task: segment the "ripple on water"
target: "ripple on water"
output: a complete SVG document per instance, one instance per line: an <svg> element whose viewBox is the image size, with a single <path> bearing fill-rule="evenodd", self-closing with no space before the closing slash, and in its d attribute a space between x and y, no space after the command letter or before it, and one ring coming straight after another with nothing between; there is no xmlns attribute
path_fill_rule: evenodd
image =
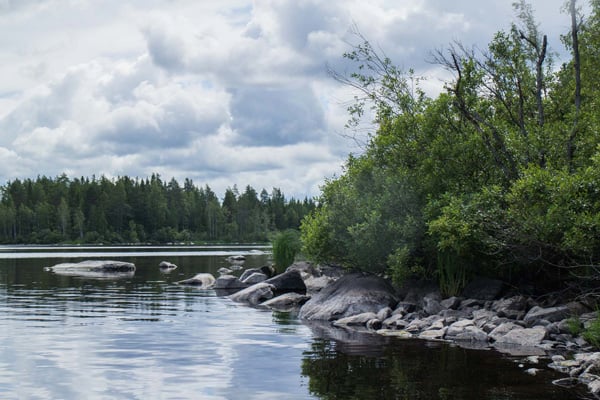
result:
<svg viewBox="0 0 600 400"><path fill-rule="evenodd" d="M43 271L45 267L65 260L18 257L0 265L0 399L79 399L144 399L148 398L263 399L359 398L367 400L385 398L491 400L507 399L516 400L577 399L573 391L558 392L549 383L555 376L551 371L538 377L527 376L511 361L491 352L474 352L438 344L377 340L372 336L343 340L343 333L331 337L325 332L301 324L293 314L254 309L217 297L213 291L177 286L174 282L201 272L215 272L227 262L220 255L206 260L198 257L169 258L180 266L174 275L161 275L158 266L162 255L135 259L137 269L134 277L119 281L93 280L57 276ZM248 267L260 266L267 260L262 256L248 254L246 263Z"/></svg>

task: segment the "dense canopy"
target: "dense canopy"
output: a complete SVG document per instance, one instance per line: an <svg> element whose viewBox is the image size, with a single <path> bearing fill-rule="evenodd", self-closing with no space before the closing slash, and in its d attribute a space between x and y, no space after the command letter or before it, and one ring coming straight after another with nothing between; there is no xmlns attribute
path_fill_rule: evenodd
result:
<svg viewBox="0 0 600 400"><path fill-rule="evenodd" d="M574 0L565 6L565 26L571 26L560 39L548 37L540 30L532 10L525 1L515 2L516 20L507 31L499 31L486 49L477 49L458 42L433 53L432 60L446 67L454 76L436 98L428 97L420 87L422 80L411 71L403 71L366 41L344 56L358 63L357 73L350 75L334 74L335 78L360 90L356 104L349 108L352 124L373 111L378 128L369 141L363 154L349 157L342 175L325 183L318 208L302 224L304 251L315 260L340 262L347 266L385 273L399 281L412 274L437 277L445 294L457 293L472 274L495 276L517 284L534 280L539 286L564 288L569 281L579 289L596 279L600 252L600 147L600 69L600 1L590 1L590 15L582 16ZM562 65L555 65L548 43L555 45L562 40L572 57Z"/></svg>

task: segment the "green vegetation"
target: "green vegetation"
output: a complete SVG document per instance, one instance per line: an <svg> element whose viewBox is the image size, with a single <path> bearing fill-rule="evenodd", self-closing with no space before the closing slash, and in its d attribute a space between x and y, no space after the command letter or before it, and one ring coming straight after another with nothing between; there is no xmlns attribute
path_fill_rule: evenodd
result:
<svg viewBox="0 0 600 400"><path fill-rule="evenodd" d="M600 348L600 318L595 318L597 319L592 320L589 326L583 331L582 336L586 341L596 348Z"/></svg>
<svg viewBox="0 0 600 400"><path fill-rule="evenodd" d="M569 332L569 333L575 337L576 337L582 334L583 330L583 325L579 317L575 316L570 318L567 321Z"/></svg>
<svg viewBox="0 0 600 400"><path fill-rule="evenodd" d="M357 64L356 72L347 76L333 72L334 78L359 90L356 103L349 108L351 128L357 126L365 115L373 115L378 130L369 136L363 154L349 156L343 175L325 182L317 209L302 221L303 252L312 260L333 262L392 276L397 282L414 273L437 278L446 294L458 293L470 275L485 275L515 282L528 281L545 288L570 284L581 291L599 275L600 243L600 107L600 51L600 0L590 1L591 15L581 16L574 0L568 2L565 25L571 20L571 29L560 39L572 55L570 60L555 67L549 45L559 46L559 38L549 38L540 31L530 6L524 1L514 3L517 18L509 30L498 32L484 52L456 43L434 54L435 61L455 76L435 99L427 96L421 88L423 79L397 67L358 33L362 43L344 56Z"/></svg>
<svg viewBox="0 0 600 400"><path fill-rule="evenodd" d="M273 241L273 258L275 263L275 267L280 271L284 270L294 262L296 256L301 249L301 245L299 233L297 230L288 229L276 235Z"/></svg>
<svg viewBox="0 0 600 400"><path fill-rule="evenodd" d="M57 243L68 242L91 243L158 243L199 241L222 242L267 242L273 232L299 227L301 219L314 207L313 201L308 199L301 201L286 198L279 189L274 188L270 194L264 188L259 194L249 185L241 194L236 187L226 189L222 202L208 186L197 188L189 178L185 180L183 187L174 179L164 183L158 174L148 179L133 179L126 177L110 180L104 177L71 179L64 175L56 178L39 177L35 180L15 180L0 188L0 243Z"/></svg>

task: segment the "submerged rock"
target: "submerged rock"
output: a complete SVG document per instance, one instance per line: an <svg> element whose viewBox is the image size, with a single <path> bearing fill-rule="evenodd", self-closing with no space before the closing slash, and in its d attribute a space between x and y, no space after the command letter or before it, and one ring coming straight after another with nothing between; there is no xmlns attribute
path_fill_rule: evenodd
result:
<svg viewBox="0 0 600 400"><path fill-rule="evenodd" d="M169 272L178 268L178 266L174 264L167 261L163 261L159 264L159 268L164 272Z"/></svg>
<svg viewBox="0 0 600 400"><path fill-rule="evenodd" d="M76 263L62 263L46 268L46 271L60 275L81 277L97 279L116 279L133 277L136 269L135 265L132 263L108 260L87 260Z"/></svg>
<svg viewBox="0 0 600 400"><path fill-rule="evenodd" d="M176 282L176 284L185 285L190 285L197 286L202 289L207 289L213 287L216 281L213 275L209 273L199 273L193 277L182 281Z"/></svg>
<svg viewBox="0 0 600 400"><path fill-rule="evenodd" d="M246 258L244 255L233 255L228 257L227 256L227 261L231 263L232 264L242 264L245 262Z"/></svg>
<svg viewBox="0 0 600 400"><path fill-rule="evenodd" d="M119 261L105 260L87 260L76 263L61 263L48 268L49 271L55 272L71 270L84 270L91 271L114 272L126 272L135 271L135 265L132 263Z"/></svg>
<svg viewBox="0 0 600 400"><path fill-rule="evenodd" d="M413 338L413 334L404 330L379 329L376 333L383 336L397 337L402 338L408 339Z"/></svg>

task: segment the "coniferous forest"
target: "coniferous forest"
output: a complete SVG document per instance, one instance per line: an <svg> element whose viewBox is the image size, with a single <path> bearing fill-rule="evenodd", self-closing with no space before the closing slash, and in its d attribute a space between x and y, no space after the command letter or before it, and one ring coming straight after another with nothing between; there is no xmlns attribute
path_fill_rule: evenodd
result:
<svg viewBox="0 0 600 400"><path fill-rule="evenodd" d="M242 192L235 186L228 188L221 199L209 186L197 187L190 179L185 179L182 186L174 179L164 182L158 174L154 174L149 178L143 179L124 177L109 179L105 177L79 178L72 179L64 175L53 178L43 176L36 179L14 180L1 187L0 218L0 243L9 244L102 243L235 242L266 242L273 232L288 229L297 229L303 217L315 207L311 199L298 200L285 198L280 189L274 188L269 193L264 189L259 193L249 185Z"/></svg>

